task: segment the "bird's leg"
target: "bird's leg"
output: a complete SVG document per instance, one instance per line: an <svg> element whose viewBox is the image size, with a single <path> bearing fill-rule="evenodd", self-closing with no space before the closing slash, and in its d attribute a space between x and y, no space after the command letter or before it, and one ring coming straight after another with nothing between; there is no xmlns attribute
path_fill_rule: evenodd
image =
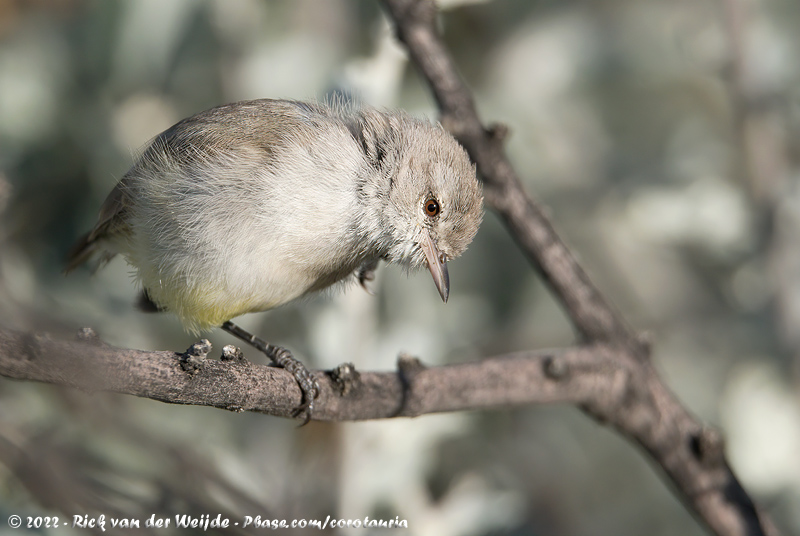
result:
<svg viewBox="0 0 800 536"><path fill-rule="evenodd" d="M231 322L227 321L221 326L223 330L246 342L263 353L275 364L291 373L296 380L303 394L303 403L295 415L305 414L304 425L310 420L314 407L314 401L318 396L320 391L318 383L309 370L298 360L293 357L289 350L268 343L262 339L251 334L242 328Z"/></svg>

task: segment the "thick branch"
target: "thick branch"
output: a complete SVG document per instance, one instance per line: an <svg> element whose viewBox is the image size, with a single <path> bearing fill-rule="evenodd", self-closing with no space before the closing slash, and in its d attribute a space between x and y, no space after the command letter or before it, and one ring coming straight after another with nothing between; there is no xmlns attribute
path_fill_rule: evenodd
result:
<svg viewBox="0 0 800 536"><path fill-rule="evenodd" d="M603 399L605 405L612 405L611 399L621 399L627 374L616 362L609 348L598 345L561 351L511 354L472 363L429 368L412 358L401 358L397 372L356 372L353 368L341 367L331 372L315 371L321 388L314 415L315 420L342 421L414 416L430 413L541 403L565 402L587 404ZM301 401L300 391L293 376L282 369L241 360L223 361L208 358L187 364L187 356L176 352L128 350L107 345L96 339L67 341L0 328L0 375L15 379L37 381L68 386L91 392L104 391L127 394L177 404L202 405L237 411L254 411L282 417L291 417Z"/></svg>
<svg viewBox="0 0 800 536"><path fill-rule="evenodd" d="M633 334L622 319L607 303L557 235L538 204L527 196L502 147L504 128L485 129L479 118L470 93L458 74L453 61L437 33L435 22L436 8L432 0L383 0L396 26L396 32L432 89L440 108L442 122L466 148L483 178L486 199L506 223L512 235L562 302L579 332L589 341L602 341L619 350L615 364L626 363L626 391L630 396L616 405L608 405L606 397L592 398L581 406L599 420L610 422L624 435L642 445L674 483L681 498L711 530L720 535L755 535L775 532L771 523L762 521L753 503L725 462L721 436L707 429L688 413L660 379L649 361L649 348Z"/></svg>
<svg viewBox="0 0 800 536"><path fill-rule="evenodd" d="M721 438L716 431L702 426L676 402L652 368L619 348L600 343L591 346L544 352L520 352L471 363L429 368L412 358L400 358L398 372L357 372L351 367L342 366L333 371L316 371L321 389L314 420L342 421L414 416L430 413L561 402L574 404L641 443L676 482L685 501L695 508L719 534L761 534L756 510L732 474L723 457ZM90 392L105 391L128 394L170 403L202 405L237 411L255 411L282 417L292 417L302 398L295 379L285 370L243 361L194 360L176 352L130 350L112 347L96 339L67 341L0 328L0 375L21 380L31 380L73 387Z"/></svg>
<svg viewBox="0 0 800 536"><path fill-rule="evenodd" d="M313 417L318 420L360 420L538 403L566 402L577 405L602 422L607 422L643 447L670 477L683 501L718 535L755 535L767 533L757 510L725 462L721 436L691 416L663 383L647 358L650 352L605 301L552 228L539 206L525 193L502 148L502 128L484 129L478 117L471 97L434 28L435 6L430 1L384 0L399 34L430 84L442 111L442 121L468 149L484 180L487 201L505 221L516 240L564 304L569 316L590 345L559 351L511 354L473 363L427 368L414 359L401 359L398 372L357 372L346 365L330 372L317 372L321 391ZM286 371L239 360L192 359L173 352L148 352L115 348L94 340L69 341L0 329L0 376L69 386L88 391L107 391L130 394L171 403L203 405L238 411L246 409L289 418L302 401L295 379Z"/></svg>

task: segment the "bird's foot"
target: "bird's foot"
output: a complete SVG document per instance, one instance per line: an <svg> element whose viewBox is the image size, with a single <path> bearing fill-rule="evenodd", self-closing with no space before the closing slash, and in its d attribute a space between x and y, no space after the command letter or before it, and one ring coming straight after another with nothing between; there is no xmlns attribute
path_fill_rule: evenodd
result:
<svg viewBox="0 0 800 536"><path fill-rule="evenodd" d="M370 288L368 284L375 280L377 267L379 260L371 261L365 263L358 268L356 272L356 277L359 283L366 292L371 295L375 295L375 292Z"/></svg>
<svg viewBox="0 0 800 536"><path fill-rule="evenodd" d="M230 321L222 324L222 329L251 345L263 353L276 365L285 369L295 378L302 393L302 402L300 406L293 414L294 419L304 414L303 426L311 420L315 400L320 394L319 384L310 371L298 360L294 358L289 350L269 344L262 339L251 334Z"/></svg>
<svg viewBox="0 0 800 536"><path fill-rule="evenodd" d="M310 421L314 407L314 401L319 396L320 390L317 380L304 364L292 356L289 350L280 347L270 346L272 351L267 354L273 361L277 365L291 373L297 382L303 394L303 400L301 405L292 416L296 418L303 414L304 417L302 427Z"/></svg>

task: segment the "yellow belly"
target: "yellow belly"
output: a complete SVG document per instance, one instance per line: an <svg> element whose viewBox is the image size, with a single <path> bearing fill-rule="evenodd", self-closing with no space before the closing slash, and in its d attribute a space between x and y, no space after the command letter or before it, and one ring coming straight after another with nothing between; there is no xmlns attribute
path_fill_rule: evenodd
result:
<svg viewBox="0 0 800 536"><path fill-rule="evenodd" d="M252 297L238 297L229 292L213 289L193 289L184 288L177 290L154 290L148 289L148 295L156 304L177 315L186 329L196 334L221 325L226 321L250 312L263 311L272 308L272 304L259 303Z"/></svg>

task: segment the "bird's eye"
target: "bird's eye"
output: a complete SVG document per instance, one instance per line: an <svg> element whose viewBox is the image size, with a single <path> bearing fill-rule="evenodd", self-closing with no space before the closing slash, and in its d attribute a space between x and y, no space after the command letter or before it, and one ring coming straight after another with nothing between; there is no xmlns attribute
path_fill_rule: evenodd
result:
<svg viewBox="0 0 800 536"><path fill-rule="evenodd" d="M440 212L440 206L437 200L433 198L430 198L425 202L424 207L425 213L430 217L436 217Z"/></svg>

